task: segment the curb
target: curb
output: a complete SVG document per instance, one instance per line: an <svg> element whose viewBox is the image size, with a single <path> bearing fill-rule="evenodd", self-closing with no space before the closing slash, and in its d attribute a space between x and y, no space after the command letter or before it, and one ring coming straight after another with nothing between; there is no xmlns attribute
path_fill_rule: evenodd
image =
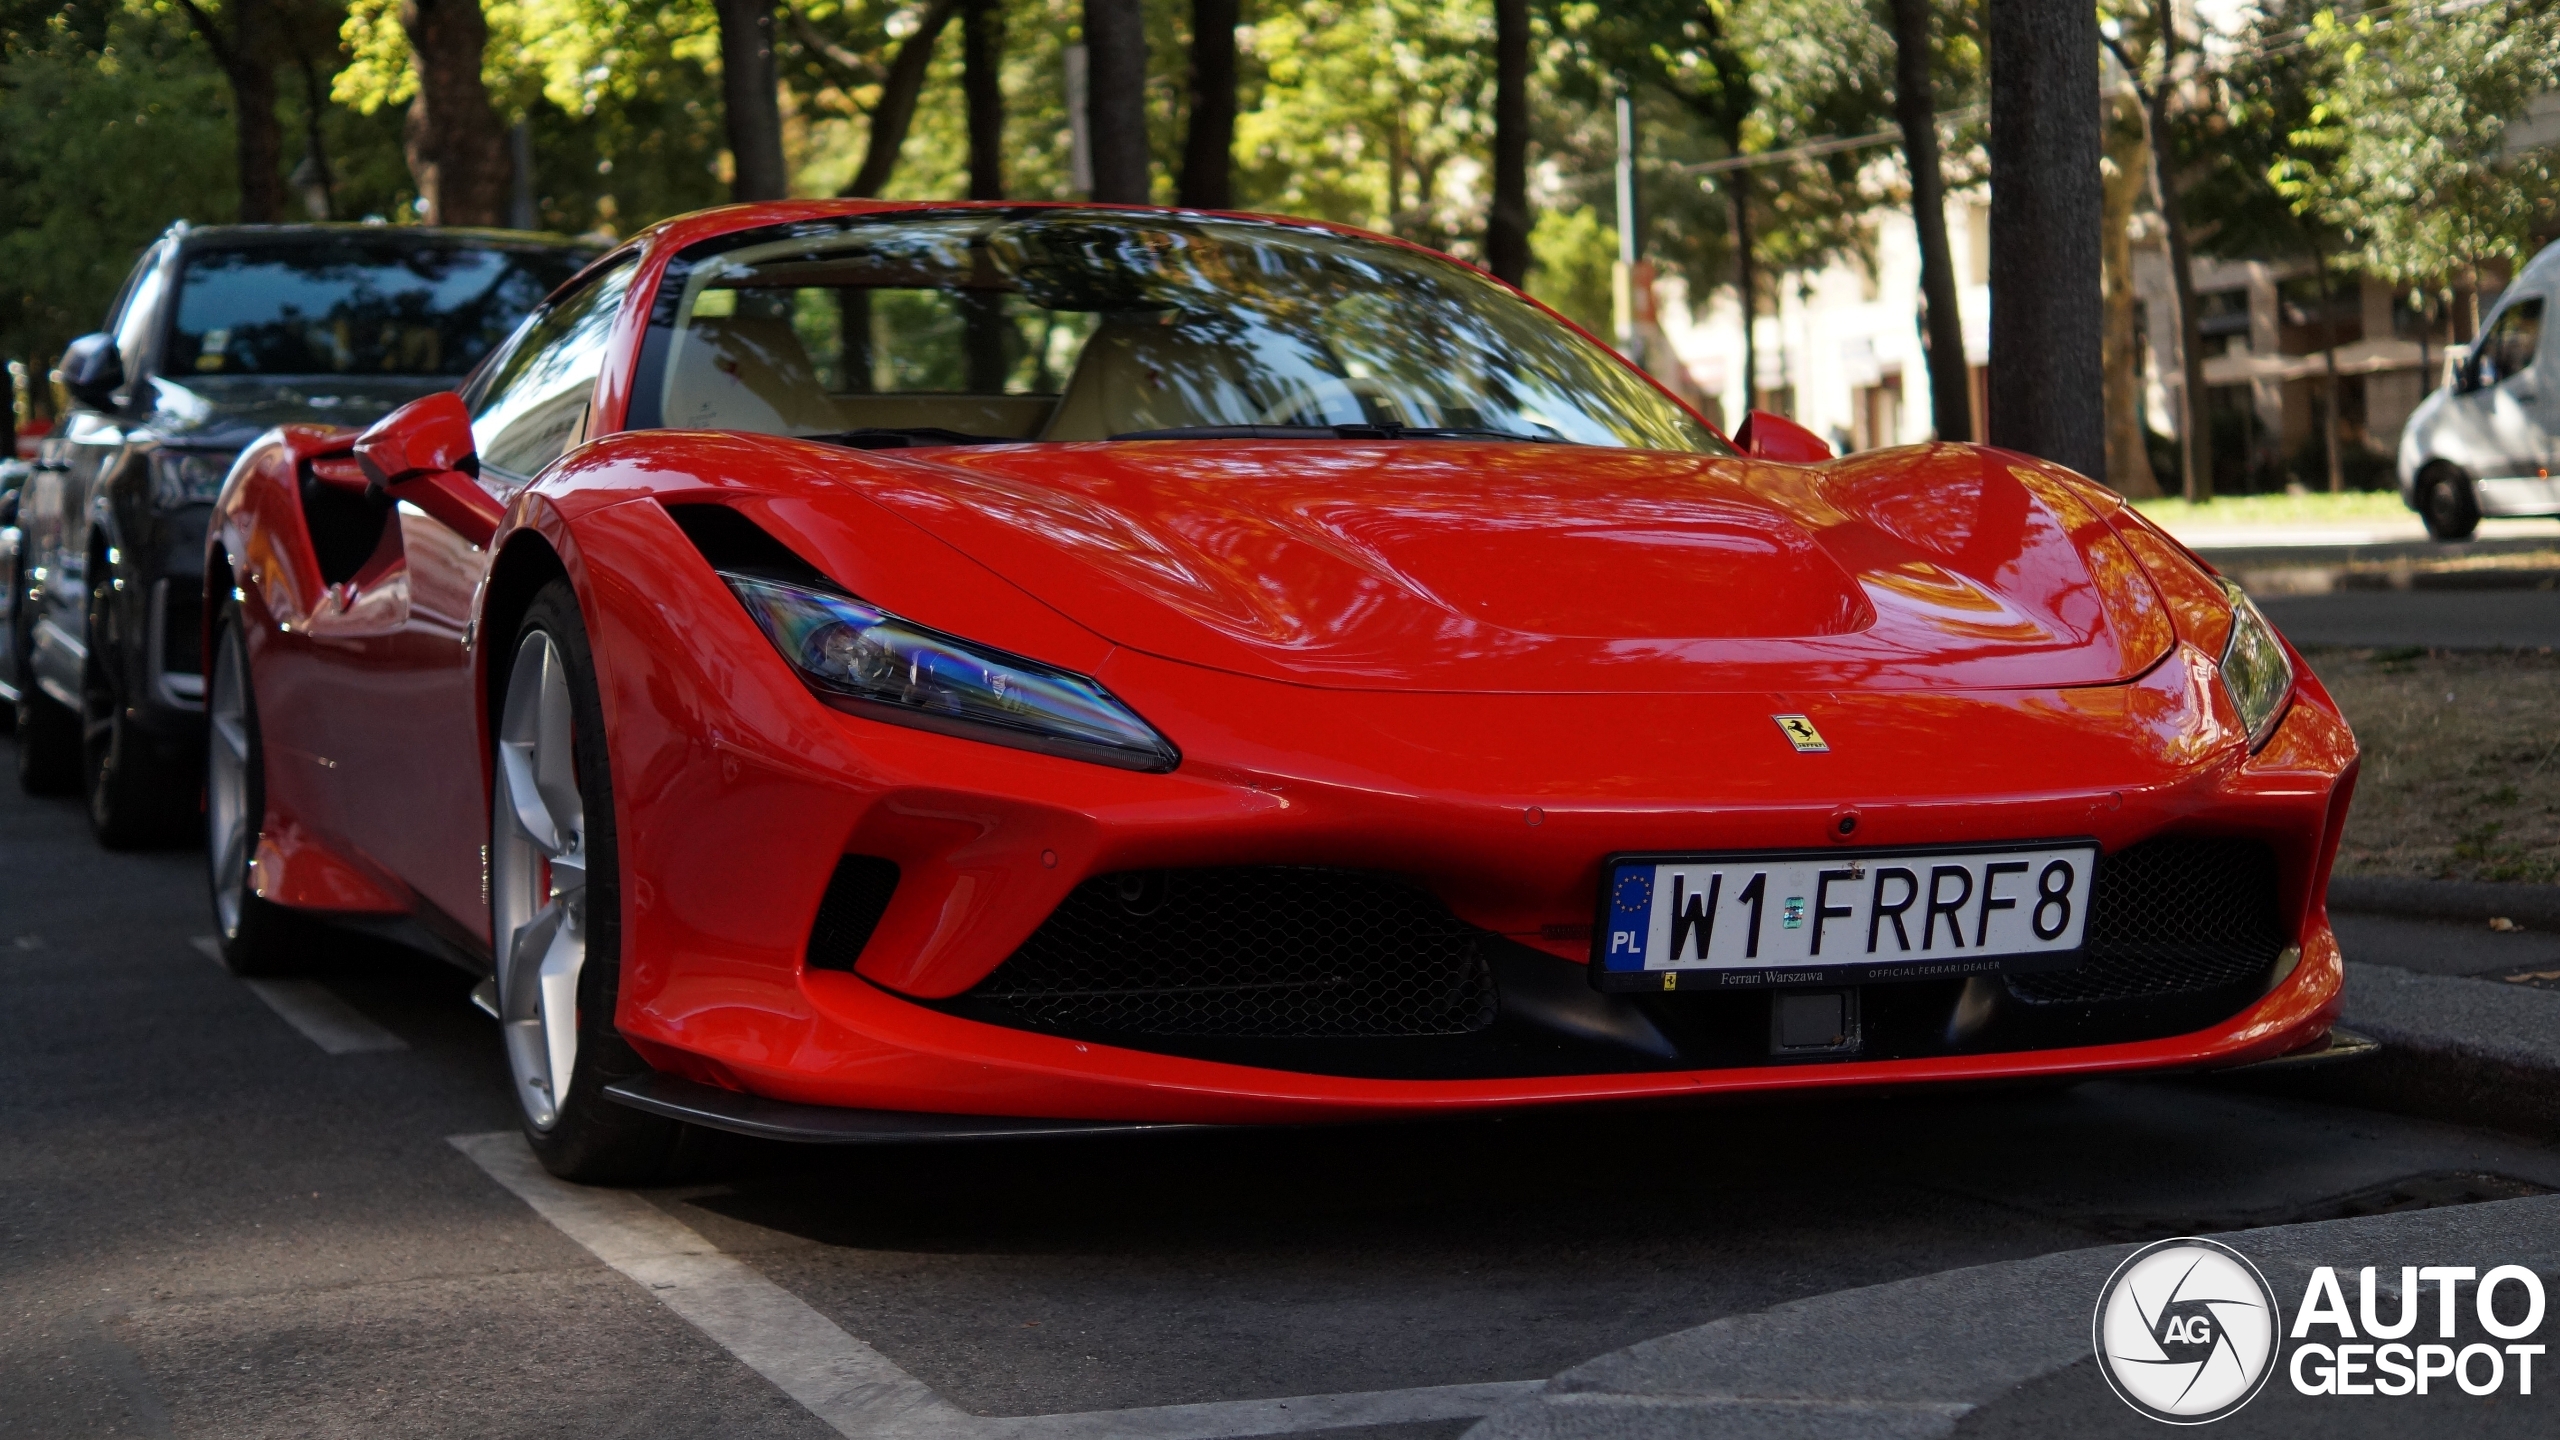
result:
<svg viewBox="0 0 2560 1440"><path fill-rule="evenodd" d="M2538 929L2560 930L2560 885L2452 880L2423 880L2381 876L2333 876L2327 894L2329 908L2351 912L2481 923L2501 916Z"/></svg>
<svg viewBox="0 0 2560 1440"><path fill-rule="evenodd" d="M2288 1096L2350 1105L2495 1130L2545 1142L2560 1138L2560 992L2485 981L2423 974L2370 963L2348 962L2342 1023L2380 1043L2379 1051L2350 1063L2286 1072L2234 1073L2229 1082Z"/></svg>
<svg viewBox="0 0 2560 1440"><path fill-rule="evenodd" d="M1506 1406L1466 1432L1466 1440L1674 1440L1782 1436L1826 1440L1910 1440L1951 1435L1966 1416L2090 1355L2091 1311L2106 1275L2136 1246L2122 1244L1956 1270L1791 1302L1651 1340L1566 1370L1535 1397ZM2416 1254L2482 1256L2552 1272L2560 1197L2542 1197L2240 1231L2229 1241L2259 1265L2289 1310L2313 1266L2395 1265Z"/></svg>

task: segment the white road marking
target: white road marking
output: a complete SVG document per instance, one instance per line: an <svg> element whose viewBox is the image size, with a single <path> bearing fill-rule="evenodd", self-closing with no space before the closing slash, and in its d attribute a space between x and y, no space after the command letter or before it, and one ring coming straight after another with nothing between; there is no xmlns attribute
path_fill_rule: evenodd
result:
<svg viewBox="0 0 2560 1440"><path fill-rule="evenodd" d="M281 1018L329 1055L406 1050L406 1042L315 981L296 979L246 979L241 982ZM199 952L220 963L218 942L212 937L194 937L190 942Z"/></svg>
<svg viewBox="0 0 2560 1440"><path fill-rule="evenodd" d="M628 1277L849 1440L1228 1440L1389 1423L1472 1418L1540 1392L1543 1381L1502 1382L1022 1417L971 1416L760 1274L638 1195L569 1185L547 1174L515 1131L449 1137L449 1142L571 1239Z"/></svg>
<svg viewBox="0 0 2560 1440"><path fill-rule="evenodd" d="M1008 1418L976 1418L969 1435L987 1440L1219 1440L1397 1423L1476 1418L1542 1391L1543 1380L1450 1385L1409 1389Z"/></svg>

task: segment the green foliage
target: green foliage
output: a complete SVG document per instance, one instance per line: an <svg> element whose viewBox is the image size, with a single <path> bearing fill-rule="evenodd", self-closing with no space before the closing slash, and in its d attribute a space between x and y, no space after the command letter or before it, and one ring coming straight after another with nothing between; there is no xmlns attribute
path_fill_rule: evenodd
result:
<svg viewBox="0 0 2560 1440"><path fill-rule="evenodd" d="M891 57L923 6L882 0L845 0L831 8L808 6L809 22L839 48L869 62L864 74L849 74L794 42L784 57L788 146L799 194L833 194L856 172L868 150L870 114ZM1008 193L1025 198L1069 197L1071 133L1063 89L1064 49L1077 36L1081 0L1013 0L1005 7L1006 45L1002 70L1006 98L1005 177ZM954 196L967 192L967 135L962 85L963 37L956 18L940 36L909 134L885 195L900 200ZM1149 5L1150 56L1149 114L1155 154L1173 155L1179 133L1171 109L1182 73L1168 63L1186 52L1187 34L1174 31L1175 7L1160 1ZM1169 178L1159 175L1159 196L1170 198Z"/></svg>
<svg viewBox="0 0 2560 1440"><path fill-rule="evenodd" d="M1529 293L1595 334L1607 335L1613 322L1613 266L1617 256L1618 233L1602 222L1596 210L1588 206L1570 211L1552 208L1540 214L1530 236L1534 265L1528 284Z"/></svg>
<svg viewBox="0 0 2560 1440"><path fill-rule="evenodd" d="M1559 76L1561 95L1588 115L1581 144L1565 146L1600 201L1615 151L1608 102L1620 84L1631 85L1641 126L1639 208L1644 252L1711 285L1725 281L1732 263L1731 175L1697 179L1679 168L1690 163L1787 149L1815 139L1891 130L1895 43L1879 0L1557 0L1554 21L1570 52ZM1868 254L1872 211L1908 201L1891 145L1756 166L1749 171L1755 257L1765 273L1816 268L1836 258ZM1936 101L1941 113L1962 111L1980 98L1983 58L1978 7L1967 0L1943 0L1934 55ZM1945 166L1950 184L1968 184L1979 125L1958 129Z"/></svg>
<svg viewBox="0 0 2560 1440"><path fill-rule="evenodd" d="M2313 105L2291 139L2302 155L2275 166L2278 181L2295 205L2340 229L2362 266L2394 280L2435 279L2526 256L2534 237L2555 229L2560 159L2548 148L2508 154L2505 132L2531 99L2560 85L2560 8L2545 0L2489 0L2469 7L2409 8L2348 18L2326 9L2311 17L2305 44L2323 66Z"/></svg>
<svg viewBox="0 0 2560 1440"><path fill-rule="evenodd" d="M2188 110L2177 130L2172 149L2185 175L2180 192L2191 239L2199 253L2239 258L2299 256L2311 251L2335 258L2346 243L2307 196L2335 189L2335 149L2303 143L2322 93L2338 74L2332 52L2299 41L2299 34L2325 7L2326 0L2271 0L2235 38L2237 53L2220 77L2221 104Z"/></svg>
<svg viewBox="0 0 2560 1440"><path fill-rule="evenodd" d="M1258 106L1239 121L1242 189L1275 209L1372 226L1451 249L1481 227L1486 194L1480 157L1490 149L1493 21L1490 3L1447 4L1431 0L1309 0L1271 8L1253 28L1252 49L1268 75Z"/></svg>
<svg viewBox="0 0 2560 1440"><path fill-rule="evenodd" d="M682 0L483 0L489 31L482 76L502 117L531 125L536 159L536 222L547 229L608 235L726 199L715 18L709 4ZM417 89L410 47L398 21L399 0L351 0L340 34L348 60L332 82L333 99L359 114L388 114L403 110Z"/></svg>
<svg viewBox="0 0 2560 1440"><path fill-rule="evenodd" d="M8 31L0 62L0 214L8 217L0 248L0 355L50 357L70 338L98 326L140 248L180 218L201 222L230 219L238 202L228 88L178 13L145 4L70 7Z"/></svg>

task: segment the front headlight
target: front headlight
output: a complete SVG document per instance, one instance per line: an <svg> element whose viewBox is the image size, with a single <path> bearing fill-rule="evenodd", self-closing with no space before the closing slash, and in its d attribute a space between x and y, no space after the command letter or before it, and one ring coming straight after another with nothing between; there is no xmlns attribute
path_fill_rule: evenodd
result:
<svg viewBox="0 0 2560 1440"><path fill-rule="evenodd" d="M1180 755L1167 741L1094 681L1073 673L963 642L846 596L723 571L722 577L783 656L821 698L849 712L944 733L1134 770L1161 772L1175 768Z"/></svg>
<svg viewBox="0 0 2560 1440"><path fill-rule="evenodd" d="M213 453L164 448L150 452L149 463L153 508L167 511L191 503L208 503L218 496L234 458L229 453Z"/></svg>
<svg viewBox="0 0 2560 1440"><path fill-rule="evenodd" d="M2220 678L2246 726L2252 752L2264 744L2282 716L2293 689L2294 673L2277 633L2237 583L2224 578L2220 583L2232 605L2232 629L2219 663Z"/></svg>

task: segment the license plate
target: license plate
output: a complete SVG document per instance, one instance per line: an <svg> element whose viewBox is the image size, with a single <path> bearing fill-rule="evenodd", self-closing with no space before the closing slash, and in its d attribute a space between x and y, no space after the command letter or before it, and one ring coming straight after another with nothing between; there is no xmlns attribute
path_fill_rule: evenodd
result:
<svg viewBox="0 0 2560 1440"><path fill-rule="evenodd" d="M1602 990L1656 990L1813 982L1913 980L2000 970L2047 968L2074 963L2082 946L2098 848L2087 841L1866 852L1843 851L1620 855L1608 860L1593 979Z"/></svg>

